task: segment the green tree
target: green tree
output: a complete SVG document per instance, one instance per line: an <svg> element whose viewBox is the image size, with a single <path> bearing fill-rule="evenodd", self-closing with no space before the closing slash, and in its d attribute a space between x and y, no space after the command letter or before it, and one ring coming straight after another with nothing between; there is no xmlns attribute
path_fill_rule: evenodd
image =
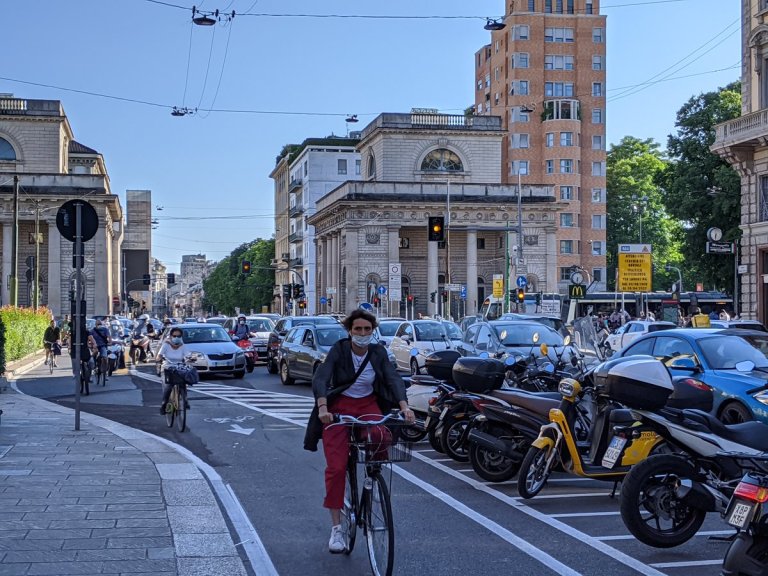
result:
<svg viewBox="0 0 768 576"><path fill-rule="evenodd" d="M684 287L693 288L696 282L704 283L706 289L718 288L730 292L733 285L733 258L717 254L706 254L706 230L714 226L723 229L723 241L735 242L740 238L740 180L738 174L721 158L710 151L715 135L715 124L737 117L741 114L741 84L736 82L718 90L693 97L679 109L676 122L677 133L668 137L668 152L671 162L662 177L665 193L665 204L669 213L683 224L683 263L680 267L684 278Z"/></svg>
<svg viewBox="0 0 768 576"><path fill-rule="evenodd" d="M668 214L664 204L663 192L657 182L668 166L659 144L650 139L642 140L626 135L618 144L612 145L607 155L607 275L608 285L613 286L617 262L618 244L640 243L642 234L642 243L651 244L653 252L654 272L652 282L653 289L668 289L672 283L664 269L666 263L676 264L681 259L680 250L681 226Z"/></svg>
<svg viewBox="0 0 768 576"><path fill-rule="evenodd" d="M220 312L226 314L234 314L237 308L246 313L252 309L258 313L262 306L268 306L271 302L274 283L274 269L269 265L274 253L274 239L257 239L252 242L244 244L234 249L228 256L221 260L213 271L203 282L204 296L203 306L207 311ZM242 263L247 260L251 262L251 273L245 274L242 270Z"/></svg>

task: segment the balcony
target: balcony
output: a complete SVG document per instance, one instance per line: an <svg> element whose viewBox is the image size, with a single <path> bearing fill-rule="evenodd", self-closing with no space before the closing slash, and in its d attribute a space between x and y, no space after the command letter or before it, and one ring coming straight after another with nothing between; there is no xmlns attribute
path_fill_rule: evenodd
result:
<svg viewBox="0 0 768 576"><path fill-rule="evenodd" d="M734 146L764 146L766 137L768 137L768 109L762 109L757 111L722 123L715 126L716 137L711 149L715 152Z"/></svg>
<svg viewBox="0 0 768 576"><path fill-rule="evenodd" d="M303 266L303 258L301 257L295 257L297 258L292 258L289 263L289 266L292 268Z"/></svg>
<svg viewBox="0 0 768 576"><path fill-rule="evenodd" d="M301 178L297 178L290 181L288 190L290 194L301 189L303 185L303 181Z"/></svg>
<svg viewBox="0 0 768 576"><path fill-rule="evenodd" d="M295 202L290 206L289 211L289 217L295 217L301 214L305 211L303 204L303 194L300 194L295 197Z"/></svg>
<svg viewBox="0 0 768 576"><path fill-rule="evenodd" d="M297 243L302 241L303 239L303 232L301 229L290 234L288 239L290 244L291 243Z"/></svg>

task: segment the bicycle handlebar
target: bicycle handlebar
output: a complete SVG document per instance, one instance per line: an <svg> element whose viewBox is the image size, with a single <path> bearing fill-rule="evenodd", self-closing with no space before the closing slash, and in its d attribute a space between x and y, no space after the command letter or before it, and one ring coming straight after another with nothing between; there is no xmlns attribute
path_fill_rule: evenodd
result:
<svg viewBox="0 0 768 576"><path fill-rule="evenodd" d="M393 409L390 413L385 415L379 420L362 420L350 415L340 414L333 414L333 422L343 424L353 424L370 426L383 424L388 421L392 421L405 422L405 419L402 415L400 409Z"/></svg>

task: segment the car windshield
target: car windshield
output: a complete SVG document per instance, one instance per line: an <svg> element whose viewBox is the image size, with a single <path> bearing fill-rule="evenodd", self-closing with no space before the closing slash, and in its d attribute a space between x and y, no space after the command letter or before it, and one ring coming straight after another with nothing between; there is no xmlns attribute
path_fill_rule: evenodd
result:
<svg viewBox="0 0 768 576"><path fill-rule="evenodd" d="M253 319L248 321L248 326L250 331L255 332L268 332L272 330L273 326L270 320L264 319Z"/></svg>
<svg viewBox="0 0 768 576"><path fill-rule="evenodd" d="M414 324L416 337L417 341L445 341L446 337L445 331L440 323L436 322L431 322L427 323L418 323Z"/></svg>
<svg viewBox="0 0 768 576"><path fill-rule="evenodd" d="M322 346L331 346L341 339L347 337L347 332L341 327L330 327L328 328L316 329L315 333L317 338L317 345Z"/></svg>
<svg viewBox="0 0 768 576"><path fill-rule="evenodd" d="M460 328L455 324L451 322L447 322L442 324L443 327L448 335L449 339L453 339L462 340L462 334Z"/></svg>
<svg viewBox="0 0 768 576"><path fill-rule="evenodd" d="M183 340L185 344L216 342L231 342L231 338L221 326L213 325L214 326L197 327L183 328Z"/></svg>
<svg viewBox="0 0 768 576"><path fill-rule="evenodd" d="M339 325L339 322L335 318L331 317L311 317L313 318L301 319L295 319L293 326L306 325L324 325L326 324Z"/></svg>
<svg viewBox="0 0 768 576"><path fill-rule="evenodd" d="M384 321L379 324L379 331L382 336L394 336L399 326L401 325L402 321Z"/></svg>
<svg viewBox="0 0 768 576"><path fill-rule="evenodd" d="M768 336L723 336L717 335L712 337L700 339L698 343L704 357L710 368L716 370L735 369L736 364L743 361L751 361L759 368L768 368Z"/></svg>
<svg viewBox="0 0 768 576"><path fill-rule="evenodd" d="M534 334L539 333L539 338L535 345L547 344L549 346L563 346L563 338L557 333L543 326L524 324L511 324L494 325L493 328L503 346L534 346Z"/></svg>

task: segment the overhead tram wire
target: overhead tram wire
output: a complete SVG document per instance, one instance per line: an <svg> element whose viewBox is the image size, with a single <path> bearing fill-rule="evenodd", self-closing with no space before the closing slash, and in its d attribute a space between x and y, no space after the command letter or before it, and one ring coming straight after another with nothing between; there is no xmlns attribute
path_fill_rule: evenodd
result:
<svg viewBox="0 0 768 576"><path fill-rule="evenodd" d="M228 33L223 57L219 77L210 107L212 109L217 99L223 77L226 64L232 31L233 22L231 19L228 23ZM198 108L202 111L207 112L201 117L204 119L210 115L211 111Z"/></svg>
<svg viewBox="0 0 768 576"><path fill-rule="evenodd" d="M186 98L188 86L191 57L192 49L192 42L193 36L194 24L190 22L190 30L188 50L188 54L186 70L184 90L182 101L182 106L186 108Z"/></svg>

